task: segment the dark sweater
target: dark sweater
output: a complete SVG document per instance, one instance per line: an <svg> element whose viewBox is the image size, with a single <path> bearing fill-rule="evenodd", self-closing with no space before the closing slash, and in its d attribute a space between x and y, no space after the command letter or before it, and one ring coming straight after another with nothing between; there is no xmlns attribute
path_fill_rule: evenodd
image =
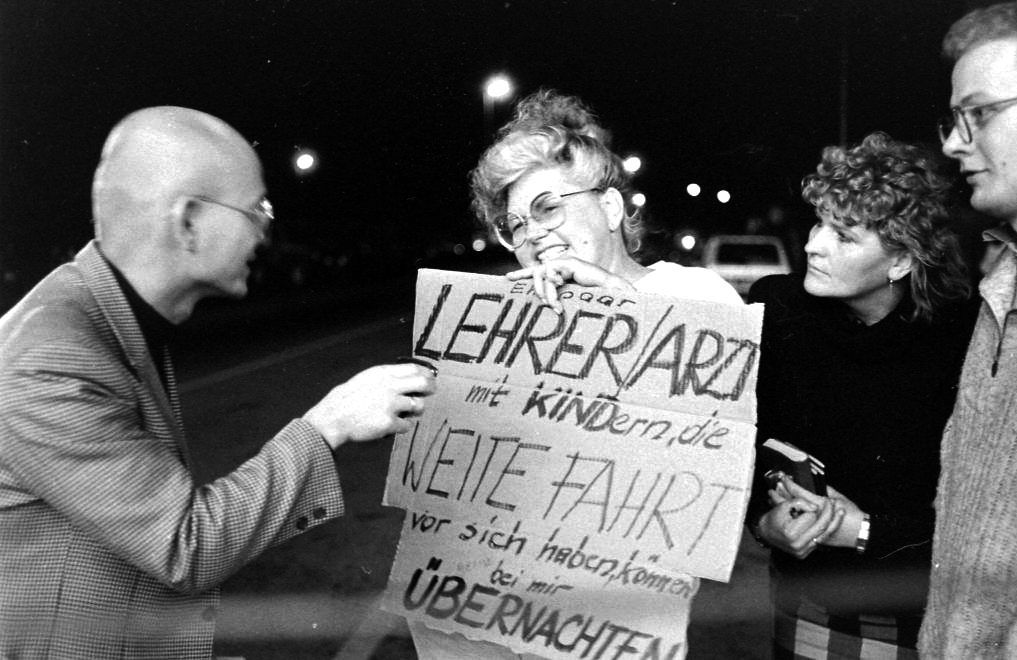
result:
<svg viewBox="0 0 1017 660"><path fill-rule="evenodd" d="M949 311L934 323L906 320L913 308L908 299L881 321L868 327L852 318L841 301L813 297L803 290L801 277L771 276L758 281L750 290L749 301L766 303L758 384L758 441L772 437L789 442L811 453L826 465L826 481L872 517L867 552L821 546L803 561L773 549L771 559L778 590L801 593L833 613L921 613L927 592L941 434L953 407L959 373L977 310L976 301ZM765 489L757 481L752 506L753 522L768 508Z"/></svg>

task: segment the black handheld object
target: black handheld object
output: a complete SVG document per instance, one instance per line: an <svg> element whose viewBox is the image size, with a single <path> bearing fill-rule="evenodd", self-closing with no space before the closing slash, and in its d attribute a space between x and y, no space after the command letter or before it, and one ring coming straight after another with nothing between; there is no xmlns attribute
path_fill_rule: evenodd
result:
<svg viewBox="0 0 1017 660"><path fill-rule="evenodd" d="M434 377L437 377L438 373L438 369L430 362L419 358L408 356L401 356L396 358L396 363L409 363L416 364L425 368L429 369Z"/></svg>
<svg viewBox="0 0 1017 660"><path fill-rule="evenodd" d="M764 477L772 490L776 486L784 474L800 486L820 496L826 496L825 467L818 459L789 443L771 438L765 441L761 447L757 460Z"/></svg>
<svg viewBox="0 0 1017 660"><path fill-rule="evenodd" d="M419 365L430 370L433 377L437 378L438 374L438 370L431 362L410 356L401 356L396 359L396 363L410 363ZM420 415L420 408L413 412L407 412L400 414L400 417L416 417ZM421 392L411 392L406 395L412 397L417 397L421 396Z"/></svg>

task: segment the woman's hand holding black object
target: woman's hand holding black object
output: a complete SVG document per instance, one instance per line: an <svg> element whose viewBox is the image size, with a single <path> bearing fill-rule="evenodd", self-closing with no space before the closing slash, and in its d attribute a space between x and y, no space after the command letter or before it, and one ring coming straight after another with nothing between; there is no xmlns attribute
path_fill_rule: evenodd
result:
<svg viewBox="0 0 1017 660"><path fill-rule="evenodd" d="M825 540L825 544L831 546L852 548L856 547L859 529L865 514L856 504L834 488L827 486L828 495L844 512L843 521L835 532Z"/></svg>
<svg viewBox="0 0 1017 660"><path fill-rule="evenodd" d="M532 278L535 292L542 302L561 312L562 306L559 300L557 289L569 281L583 286L633 290L633 286L630 282L594 264L572 257L565 257L510 272L506 275L512 282Z"/></svg>
<svg viewBox="0 0 1017 660"><path fill-rule="evenodd" d="M800 559L806 558L821 544L833 545L829 541L839 541L838 533L845 516L845 509L842 503L848 500L831 497L822 497L802 488L789 479L785 477L769 494L773 508L760 518L758 533L772 546Z"/></svg>

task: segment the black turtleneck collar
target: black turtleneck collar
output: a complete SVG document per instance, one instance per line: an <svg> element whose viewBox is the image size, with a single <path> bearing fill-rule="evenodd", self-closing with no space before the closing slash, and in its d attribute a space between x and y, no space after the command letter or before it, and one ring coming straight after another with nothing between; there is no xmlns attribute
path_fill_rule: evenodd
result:
<svg viewBox="0 0 1017 660"><path fill-rule="evenodd" d="M163 349L171 344L177 333L177 326L170 322L140 296L124 275L103 255L104 260L110 268L118 284L123 292L138 323L152 359L156 366L165 385L166 381L165 366L162 359Z"/></svg>
<svg viewBox="0 0 1017 660"><path fill-rule="evenodd" d="M908 346L916 334L922 332L927 324L919 320L911 320L915 308L910 296L904 296L895 309L874 324L867 325L852 314L842 300L831 298L813 296L805 291L802 280L798 279L794 290L801 301L801 308L807 315L802 321L815 331L826 335L839 350L852 354L855 361L881 361L892 358L896 354L909 351Z"/></svg>

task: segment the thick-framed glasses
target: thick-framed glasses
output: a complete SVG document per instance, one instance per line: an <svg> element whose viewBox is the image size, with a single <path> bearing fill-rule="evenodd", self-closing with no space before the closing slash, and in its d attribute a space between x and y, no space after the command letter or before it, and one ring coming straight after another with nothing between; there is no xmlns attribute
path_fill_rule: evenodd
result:
<svg viewBox="0 0 1017 660"><path fill-rule="evenodd" d="M982 129L991 118L1017 103L1017 96L977 105L969 106L954 106L950 108L950 115L941 119L938 124L939 135L942 142L946 143L955 128L958 132L959 136L964 143L971 143L973 139L973 131Z"/></svg>
<svg viewBox="0 0 1017 660"><path fill-rule="evenodd" d="M263 235L266 234L272 221L274 220L274 212L271 202L266 198L262 198L253 208L247 209L227 204L209 197L198 195L192 195L191 197L202 202L211 204L230 209L244 215Z"/></svg>
<svg viewBox="0 0 1017 660"><path fill-rule="evenodd" d="M530 203L528 215L523 216L513 213L507 213L498 217L494 224L499 241L509 250L513 251L525 243L528 233L528 226L531 222L545 232L553 231L564 223L565 217L563 206L566 198L590 192L603 193L603 189L598 187L560 194L546 191L536 196Z"/></svg>

